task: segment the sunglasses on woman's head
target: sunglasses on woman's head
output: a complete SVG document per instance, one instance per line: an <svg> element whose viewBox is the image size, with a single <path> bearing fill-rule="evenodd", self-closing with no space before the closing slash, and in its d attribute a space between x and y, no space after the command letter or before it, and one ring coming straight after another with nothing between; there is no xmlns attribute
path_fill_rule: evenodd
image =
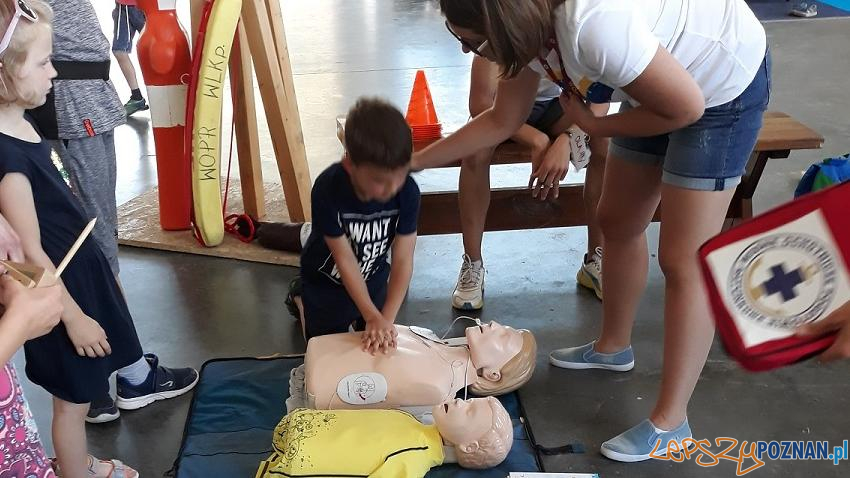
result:
<svg viewBox="0 0 850 478"><path fill-rule="evenodd" d="M0 55L2 55L8 47L15 29L21 17L25 18L33 23L38 21L38 16L36 12L23 0L13 0L15 3L15 11L5 33L0 41Z"/></svg>
<svg viewBox="0 0 850 478"><path fill-rule="evenodd" d="M446 20L445 25L447 29L466 49L475 54L482 57L486 57L481 53L481 49L485 48L488 43L488 40L485 40L478 45L477 47L472 45L465 39L459 35L451 28L450 24Z"/></svg>

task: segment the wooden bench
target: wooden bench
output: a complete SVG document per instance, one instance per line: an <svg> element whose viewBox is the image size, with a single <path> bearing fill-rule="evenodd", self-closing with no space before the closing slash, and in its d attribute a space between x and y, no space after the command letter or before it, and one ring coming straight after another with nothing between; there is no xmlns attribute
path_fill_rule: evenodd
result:
<svg viewBox="0 0 850 478"><path fill-rule="evenodd" d="M486 231L495 231L587 225L582 198L583 184L560 185L559 199L544 202L532 198L529 189L522 187L492 189L491 202L486 221ZM732 200L727 215L727 227L735 222L752 217L752 199L768 159L789 157L792 150L820 149L824 140L822 136L810 128L781 112L767 112L756 146L747 166L746 172ZM461 232L457 191L423 192L418 233L422 235L456 233ZM493 165L527 163L531 161L528 149L515 143L508 142L498 146L492 162ZM460 165L456 163L445 167Z"/></svg>

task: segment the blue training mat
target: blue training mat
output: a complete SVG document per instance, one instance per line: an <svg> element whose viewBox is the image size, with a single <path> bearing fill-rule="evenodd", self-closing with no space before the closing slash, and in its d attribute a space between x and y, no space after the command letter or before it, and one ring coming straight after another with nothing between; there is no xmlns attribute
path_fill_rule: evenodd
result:
<svg viewBox="0 0 850 478"><path fill-rule="evenodd" d="M285 400L289 395L289 376L292 369L303 363L303 357L281 357L264 359L251 358L219 359L206 362L202 368L188 416L180 451L172 471L177 478L253 478L260 463L272 453L272 433L285 412ZM499 397L513 419L515 432L512 450L505 461L499 467L487 470L466 470L454 465L445 465L432 469L426 476L430 478L505 478L510 471L542 471L533 446L520 419L521 407L517 393Z"/></svg>

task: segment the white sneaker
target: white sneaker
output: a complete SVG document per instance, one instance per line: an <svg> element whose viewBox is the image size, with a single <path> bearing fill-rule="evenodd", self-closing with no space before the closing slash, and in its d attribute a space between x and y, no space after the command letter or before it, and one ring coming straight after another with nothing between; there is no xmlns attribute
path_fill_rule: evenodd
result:
<svg viewBox="0 0 850 478"><path fill-rule="evenodd" d="M458 280L452 296L452 304L454 308L464 310L478 310L483 307L484 281L485 270L482 264L474 265L469 256L464 253L463 261Z"/></svg>
<svg viewBox="0 0 850 478"><path fill-rule="evenodd" d="M598 246L589 259L584 261L577 275L577 281L580 285L593 291L601 301L603 297L602 284L602 249Z"/></svg>

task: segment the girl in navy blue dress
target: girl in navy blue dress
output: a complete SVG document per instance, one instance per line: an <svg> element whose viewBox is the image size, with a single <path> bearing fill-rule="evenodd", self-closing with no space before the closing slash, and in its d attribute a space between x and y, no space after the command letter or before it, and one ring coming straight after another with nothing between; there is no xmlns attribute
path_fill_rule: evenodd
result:
<svg viewBox="0 0 850 478"><path fill-rule="evenodd" d="M134 478L139 474L116 460L100 461L87 454L84 424L90 403L108 396L108 379L112 372L118 371L118 409L140 408L156 400L177 396L191 389L197 381L197 372L191 369L171 369L160 366L155 354L144 355L123 295L104 255L94 240L89 238L82 245L62 275L64 310L60 324L49 333L25 344L26 372L29 379L51 393L54 402L53 441L63 478L79 478L96 476ZM0 0L0 26L7 26L0 41L0 210L20 237L27 262L40 266L52 273L89 220L51 160L50 148L25 116L25 110L43 104L56 74L51 62L52 40L50 8L40 0Z"/></svg>

